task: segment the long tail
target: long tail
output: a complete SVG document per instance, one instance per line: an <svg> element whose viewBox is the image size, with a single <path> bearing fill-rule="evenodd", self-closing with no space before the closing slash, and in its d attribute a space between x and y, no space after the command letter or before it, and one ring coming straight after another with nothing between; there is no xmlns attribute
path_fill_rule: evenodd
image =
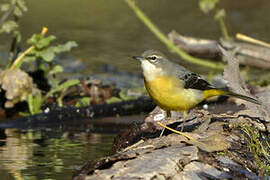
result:
<svg viewBox="0 0 270 180"><path fill-rule="evenodd" d="M243 95L231 92L225 91L227 94L228 95L238 98L245 100L249 102L251 102L255 104L261 105L262 103L259 101L253 98Z"/></svg>
<svg viewBox="0 0 270 180"><path fill-rule="evenodd" d="M231 96L245 100L251 102L255 104L261 105L261 102L253 98L243 95L235 93L232 92L219 89L211 89L209 90L205 90L204 93L204 97L205 99L209 97L220 95L226 95Z"/></svg>

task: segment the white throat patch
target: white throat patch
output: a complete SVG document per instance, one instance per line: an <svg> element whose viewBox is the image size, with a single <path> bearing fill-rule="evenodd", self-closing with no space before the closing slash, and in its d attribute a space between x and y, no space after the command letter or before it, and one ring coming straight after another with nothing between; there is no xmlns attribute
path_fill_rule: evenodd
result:
<svg viewBox="0 0 270 180"><path fill-rule="evenodd" d="M151 81L157 77L158 76L162 75L162 69L160 68L158 68L154 65L148 61L147 60L143 60L141 61L141 65L143 72L144 76L146 80Z"/></svg>

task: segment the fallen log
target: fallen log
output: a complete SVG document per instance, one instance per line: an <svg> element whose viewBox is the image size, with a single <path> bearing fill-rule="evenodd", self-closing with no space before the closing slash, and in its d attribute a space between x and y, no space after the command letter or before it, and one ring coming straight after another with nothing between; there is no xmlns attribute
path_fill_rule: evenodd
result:
<svg viewBox="0 0 270 180"><path fill-rule="evenodd" d="M6 120L0 123L0 128L11 128L26 129L30 129L42 127L47 127L58 124L59 125L70 121L74 121L78 122L82 119L90 119L106 117L110 117L119 115L120 116L138 114L144 112L150 112L155 106L152 100L148 97L139 97L138 99L120 102L116 103L106 104L93 105L79 108L73 107L65 107L52 110L46 113L42 113L26 117L23 117L11 120Z"/></svg>
<svg viewBox="0 0 270 180"><path fill-rule="evenodd" d="M184 36L174 31L172 31L168 36L171 41L179 47L191 55L202 58L206 58L216 60L221 60L223 56L221 52L218 47L218 44L222 44L223 48L227 50L233 50L234 54L242 65L247 65L261 68L266 69L270 69L270 48L260 46L246 43L242 43L238 42L221 40L219 41L205 39L201 39L197 38Z"/></svg>
<svg viewBox="0 0 270 180"><path fill-rule="evenodd" d="M213 114L203 110L195 110L188 115L187 120L179 119L165 119L165 123L169 126L179 130L183 128L183 131L194 139L190 140L185 137L169 132L164 133L166 136L159 137L162 128L157 125L154 117L162 111L157 111L156 114L150 114L135 132L133 130L129 131L134 138L141 133L141 140L131 146L120 148L116 154L85 163L79 170L75 171L73 178L74 180L109 179L144 179L142 180L156 179L234 179L240 176L247 179L259 179L264 177L264 172L257 162L256 156L249 151L248 146L244 137L242 127L249 127L250 121L254 117L246 117L222 114ZM261 157L262 163L269 163L267 157ZM123 143L126 143L125 137L129 137L129 134L123 133ZM237 114L240 114L247 111L240 110ZM253 128L249 132L257 133ZM193 128L185 128L188 126ZM188 129L191 131L185 132Z"/></svg>

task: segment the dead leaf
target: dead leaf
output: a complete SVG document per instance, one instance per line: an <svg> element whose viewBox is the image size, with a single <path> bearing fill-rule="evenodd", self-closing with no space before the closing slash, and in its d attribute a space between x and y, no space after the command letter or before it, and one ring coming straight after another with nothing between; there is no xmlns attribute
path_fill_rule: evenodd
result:
<svg viewBox="0 0 270 180"><path fill-rule="evenodd" d="M23 101L27 99L28 94L32 93L36 89L33 83L33 81L31 77L25 72L19 69L15 69L11 70L7 69L9 70L2 71L0 74L0 82L2 89L6 91L5 95L8 101L4 104L6 108L10 108L14 106L17 102Z"/></svg>
<svg viewBox="0 0 270 180"><path fill-rule="evenodd" d="M226 136L219 133L215 133L217 134L212 134L212 135L205 138L200 138L196 140L195 139L193 140L185 141L186 143L191 144L198 147L199 148L204 151L209 152L222 151L227 149L232 146L231 145L230 142L229 143L226 139Z"/></svg>

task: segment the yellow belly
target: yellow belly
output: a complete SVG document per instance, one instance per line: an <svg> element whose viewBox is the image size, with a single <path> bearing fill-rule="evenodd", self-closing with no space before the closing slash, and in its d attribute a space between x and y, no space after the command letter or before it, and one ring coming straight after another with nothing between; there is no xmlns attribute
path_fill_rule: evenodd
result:
<svg viewBox="0 0 270 180"><path fill-rule="evenodd" d="M162 109L167 110L184 111L189 109L195 106L203 100L204 98L202 91L193 89L185 89L184 90L183 85L179 79L175 78L162 77L158 77L151 81L149 81L145 80L145 85L147 90L149 94L157 105L161 107Z"/></svg>

